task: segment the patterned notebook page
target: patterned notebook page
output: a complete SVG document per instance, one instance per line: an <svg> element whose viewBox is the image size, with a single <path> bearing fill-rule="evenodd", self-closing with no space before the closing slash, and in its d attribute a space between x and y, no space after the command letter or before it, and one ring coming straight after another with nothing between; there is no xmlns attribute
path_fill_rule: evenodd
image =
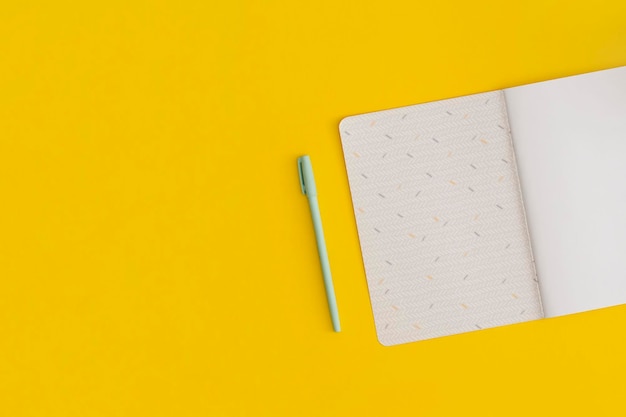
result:
<svg viewBox="0 0 626 417"><path fill-rule="evenodd" d="M339 126L372 307L379 341L384 345L392 345L537 319L543 316L504 99L502 90L344 118Z"/></svg>

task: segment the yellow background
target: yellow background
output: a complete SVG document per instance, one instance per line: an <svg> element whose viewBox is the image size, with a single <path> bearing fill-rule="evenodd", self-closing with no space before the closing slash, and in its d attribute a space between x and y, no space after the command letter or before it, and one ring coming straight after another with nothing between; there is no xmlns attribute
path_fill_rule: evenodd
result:
<svg viewBox="0 0 626 417"><path fill-rule="evenodd" d="M623 415L626 411L625 307L387 348L376 341L337 126L343 116L527 83L626 64L626 1L611 1L313 1L176 1L4 2L0 22L0 416L402 416ZM307 152L314 160L327 241L344 332L335 335L331 330L307 204L299 189L295 158Z"/></svg>

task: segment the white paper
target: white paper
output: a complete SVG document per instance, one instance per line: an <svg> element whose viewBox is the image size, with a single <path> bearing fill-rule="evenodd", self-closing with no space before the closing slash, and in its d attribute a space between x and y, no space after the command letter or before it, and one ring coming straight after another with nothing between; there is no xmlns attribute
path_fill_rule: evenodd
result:
<svg viewBox="0 0 626 417"><path fill-rule="evenodd" d="M552 317L626 303L626 67L619 68L506 89L505 95L523 193L545 316Z"/></svg>

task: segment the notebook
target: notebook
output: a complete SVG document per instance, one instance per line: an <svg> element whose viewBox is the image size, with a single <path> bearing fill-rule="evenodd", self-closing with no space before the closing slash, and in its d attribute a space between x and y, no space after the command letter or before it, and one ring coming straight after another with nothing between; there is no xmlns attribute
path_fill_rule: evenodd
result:
<svg viewBox="0 0 626 417"><path fill-rule="evenodd" d="M618 68L506 89L347 117L339 125L351 194L378 340L387 346L596 309L626 303L626 98L626 66Z"/></svg>

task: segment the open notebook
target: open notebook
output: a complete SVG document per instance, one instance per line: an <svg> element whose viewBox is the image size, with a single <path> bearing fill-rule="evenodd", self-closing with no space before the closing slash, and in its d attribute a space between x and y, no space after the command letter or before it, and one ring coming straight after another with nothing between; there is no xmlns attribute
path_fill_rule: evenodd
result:
<svg viewBox="0 0 626 417"><path fill-rule="evenodd" d="M378 339L384 345L392 345L626 303L626 67L618 68L490 92L348 117L340 122L340 132Z"/></svg>

